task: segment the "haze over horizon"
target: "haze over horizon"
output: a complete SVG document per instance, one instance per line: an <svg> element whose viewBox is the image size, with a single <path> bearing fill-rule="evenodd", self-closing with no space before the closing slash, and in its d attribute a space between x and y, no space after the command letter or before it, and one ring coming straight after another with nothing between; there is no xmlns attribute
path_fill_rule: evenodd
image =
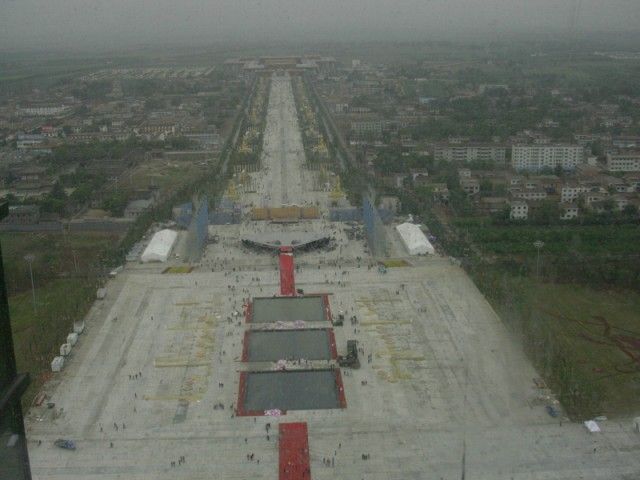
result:
<svg viewBox="0 0 640 480"><path fill-rule="evenodd" d="M342 41L446 39L509 35L520 33L550 32L585 34L592 32L634 31L640 21L640 2L633 0L494 0L403 0L399 2L384 0L326 0L322 2L306 0L184 0L180 2L173 0L0 0L0 50L13 50L36 48L119 48L143 44L200 44L218 42Z"/></svg>

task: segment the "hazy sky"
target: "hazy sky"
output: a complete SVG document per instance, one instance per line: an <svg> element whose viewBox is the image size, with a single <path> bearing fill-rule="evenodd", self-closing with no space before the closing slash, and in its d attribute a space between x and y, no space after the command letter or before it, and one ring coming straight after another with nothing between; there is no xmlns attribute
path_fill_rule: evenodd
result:
<svg viewBox="0 0 640 480"><path fill-rule="evenodd" d="M63 46L116 48L132 44L235 41L330 40L412 39L508 33L516 31L562 30L570 28L577 8L577 31L640 31L640 0L0 0L0 49L11 49L26 47L59 47Z"/></svg>

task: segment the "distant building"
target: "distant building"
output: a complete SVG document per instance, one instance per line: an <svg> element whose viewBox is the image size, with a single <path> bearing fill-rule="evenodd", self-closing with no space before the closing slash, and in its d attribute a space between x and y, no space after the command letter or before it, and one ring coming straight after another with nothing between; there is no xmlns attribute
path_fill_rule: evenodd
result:
<svg viewBox="0 0 640 480"><path fill-rule="evenodd" d="M549 168L553 169L560 167L565 170L571 170L575 169L577 165L583 163L584 159L584 147L576 145L514 145L512 149L512 167L517 170L538 171L544 168Z"/></svg>
<svg viewBox="0 0 640 480"><path fill-rule="evenodd" d="M410 169L411 177L414 185L424 185L428 183L429 177L429 172L425 169Z"/></svg>
<svg viewBox="0 0 640 480"><path fill-rule="evenodd" d="M460 185L463 191L468 195L472 195L477 194L480 190L480 186L478 178L460 178Z"/></svg>
<svg viewBox="0 0 640 480"><path fill-rule="evenodd" d="M68 143L87 143L97 141L102 142L121 141L125 141L133 135L129 132L124 131L122 132L112 132L108 133L100 132L88 132L70 133L66 138Z"/></svg>
<svg viewBox="0 0 640 480"><path fill-rule="evenodd" d="M58 127L56 127L49 125L45 125L41 127L41 135L45 137L50 138L57 137L59 133L62 130Z"/></svg>
<svg viewBox="0 0 640 480"><path fill-rule="evenodd" d="M512 197L518 199L534 201L538 201L546 199L548 195L546 191L538 189L527 189L513 188L510 192Z"/></svg>
<svg viewBox="0 0 640 480"><path fill-rule="evenodd" d="M607 170L614 172L636 172L640 171L640 152L626 152L628 153L607 154Z"/></svg>
<svg viewBox="0 0 640 480"><path fill-rule="evenodd" d="M17 107L17 111L18 115L25 116L61 116L71 111L71 107L64 105L37 104L35 105L21 106Z"/></svg>
<svg viewBox="0 0 640 480"><path fill-rule="evenodd" d="M562 204L560 207L560 220L570 220L578 217L579 211L578 205L570 204Z"/></svg>
<svg viewBox="0 0 640 480"><path fill-rule="evenodd" d="M627 206L630 204L628 196L621 194L616 194L612 196L612 199L617 209L617 210L621 211Z"/></svg>
<svg viewBox="0 0 640 480"><path fill-rule="evenodd" d="M135 129L139 135L150 138L171 136L176 134L178 130L177 122L172 118L154 117L156 118L149 118L141 124Z"/></svg>
<svg viewBox="0 0 640 480"><path fill-rule="evenodd" d="M568 203L576 201L579 197L586 193L591 191L592 187L587 185L581 184L567 184L562 186L561 191L561 203Z"/></svg>
<svg viewBox="0 0 640 480"><path fill-rule="evenodd" d="M434 159L437 161L442 161L464 163L469 163L477 161L491 163L495 165L504 165L506 158L506 146L475 144L468 145L462 144L450 144L442 144L434 146Z"/></svg>
<svg viewBox="0 0 640 480"><path fill-rule="evenodd" d="M10 224L38 224L40 217L40 210L38 206L34 205L19 205L17 206L9 206L8 214L2 221L3 223Z"/></svg>
<svg viewBox="0 0 640 480"><path fill-rule="evenodd" d="M246 57L229 59L224 62L224 70L230 73L248 75L264 72L283 71L285 70L294 73L310 72L327 75L335 73L337 65L336 60L332 57L311 54L300 56L280 56Z"/></svg>
<svg viewBox="0 0 640 480"><path fill-rule="evenodd" d="M335 103L332 105L332 109L334 113L339 113L337 114L346 113L349 111L349 104L347 103Z"/></svg>
<svg viewBox="0 0 640 480"><path fill-rule="evenodd" d="M140 199L138 200L134 200L129 202L125 209L124 214L124 218L130 218L134 219L141 215L145 211L153 204L152 200L146 199Z"/></svg>
<svg viewBox="0 0 640 480"><path fill-rule="evenodd" d="M466 168L460 168L462 169L458 169L458 176L460 179L465 178L471 178L471 170Z"/></svg>
<svg viewBox="0 0 640 480"><path fill-rule="evenodd" d="M640 148L640 136L619 136L612 139L612 146L616 148Z"/></svg>
<svg viewBox="0 0 640 480"><path fill-rule="evenodd" d="M221 141L220 134L216 132L206 132L204 133L190 133L183 135L188 139L193 142L199 148L205 150L212 150L217 149L220 145Z"/></svg>
<svg viewBox="0 0 640 480"><path fill-rule="evenodd" d="M27 166L16 168L12 171L13 175L23 182L36 182L48 179L48 176L46 175L47 169L46 167L34 165L27 165Z"/></svg>
<svg viewBox="0 0 640 480"><path fill-rule="evenodd" d="M17 134L17 149L22 150L42 146L46 140L46 136L39 134Z"/></svg>
<svg viewBox="0 0 640 480"><path fill-rule="evenodd" d="M510 207L510 219L517 220L522 220L528 218L528 211L529 209L527 203L523 201L511 201L509 205Z"/></svg>
<svg viewBox="0 0 640 480"><path fill-rule="evenodd" d="M372 135L376 136L380 136L384 128L385 122L382 118L370 118L362 119L352 120L350 123L350 128L353 134L357 136Z"/></svg>
<svg viewBox="0 0 640 480"><path fill-rule="evenodd" d="M441 203L448 203L450 196L449 190L446 183L435 183L430 185L431 187L434 201Z"/></svg>

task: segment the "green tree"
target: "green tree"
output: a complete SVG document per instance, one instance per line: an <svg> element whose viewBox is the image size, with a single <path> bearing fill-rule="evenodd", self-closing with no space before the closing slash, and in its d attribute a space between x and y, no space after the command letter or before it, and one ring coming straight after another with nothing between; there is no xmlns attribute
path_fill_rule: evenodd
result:
<svg viewBox="0 0 640 480"><path fill-rule="evenodd" d="M483 179L480 183L480 193L483 195L488 195L492 193L493 191L493 185L491 181L487 179Z"/></svg>
<svg viewBox="0 0 640 480"><path fill-rule="evenodd" d="M532 219L534 223L542 225L547 225L555 223L558 221L560 213L558 203L552 200L545 200L541 202L540 206L533 211Z"/></svg>
<svg viewBox="0 0 640 480"><path fill-rule="evenodd" d="M113 192L110 197L104 200L102 208L109 211L112 216L120 217L124 214L124 210L127 204L128 199L125 193L120 191L121 192Z"/></svg>
<svg viewBox="0 0 640 480"><path fill-rule="evenodd" d="M622 209L622 213L624 216L631 217L637 217L638 215L638 208L637 206L632 204L628 204Z"/></svg>

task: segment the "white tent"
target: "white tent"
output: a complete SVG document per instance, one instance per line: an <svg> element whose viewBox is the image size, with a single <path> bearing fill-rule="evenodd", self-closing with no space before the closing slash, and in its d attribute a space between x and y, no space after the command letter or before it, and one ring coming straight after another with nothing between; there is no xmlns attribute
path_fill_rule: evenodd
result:
<svg viewBox="0 0 640 480"><path fill-rule="evenodd" d="M174 245L177 238L177 234L174 230L164 229L156 233L143 253L141 257L142 262L146 263L149 262L166 262L167 259Z"/></svg>
<svg viewBox="0 0 640 480"><path fill-rule="evenodd" d="M65 343L60 346L60 356L66 356L70 354L72 346L68 343Z"/></svg>
<svg viewBox="0 0 640 480"><path fill-rule="evenodd" d="M429 254L434 254L435 250L418 225L411 223L404 223L396 226L396 229L400 235L402 240L406 247L410 255Z"/></svg>
<svg viewBox="0 0 640 480"><path fill-rule="evenodd" d="M587 428L590 433L597 433L602 431L596 421L592 420L589 420L584 422L585 427Z"/></svg>
<svg viewBox="0 0 640 480"><path fill-rule="evenodd" d="M64 357L60 356L56 356L58 357L54 357L53 361L51 363L51 368L53 372L59 372L63 368L64 362Z"/></svg>

